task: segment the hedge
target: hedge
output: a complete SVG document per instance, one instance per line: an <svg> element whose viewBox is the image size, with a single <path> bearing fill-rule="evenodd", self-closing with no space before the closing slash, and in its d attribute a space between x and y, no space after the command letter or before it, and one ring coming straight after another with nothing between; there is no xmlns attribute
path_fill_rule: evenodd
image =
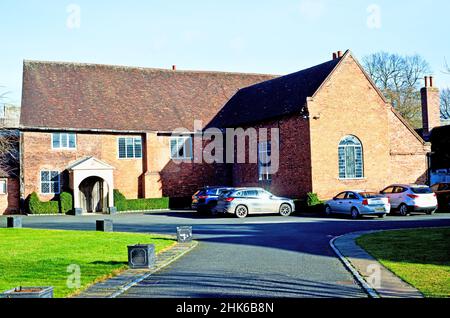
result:
<svg viewBox="0 0 450 318"><path fill-rule="evenodd" d="M315 193L308 193L307 196L297 200L295 200L296 210L297 212L316 213L322 213L324 210L324 202L319 199L317 194Z"/></svg>
<svg viewBox="0 0 450 318"><path fill-rule="evenodd" d="M163 197L165 198L145 199L128 199L118 190L114 190L114 200L117 211L121 212L132 211L142 211L164 209L169 209L169 198Z"/></svg>
<svg viewBox="0 0 450 318"><path fill-rule="evenodd" d="M307 196L307 206L309 207L313 207L319 205L323 205L323 201L321 201L316 193L308 193Z"/></svg>
<svg viewBox="0 0 450 318"><path fill-rule="evenodd" d="M61 193L60 195L56 195L54 199L50 201L46 202L41 202L37 194L34 192L27 198L27 209L29 213L34 214L57 214L61 213L65 214L73 210L73 198L71 193L65 192Z"/></svg>

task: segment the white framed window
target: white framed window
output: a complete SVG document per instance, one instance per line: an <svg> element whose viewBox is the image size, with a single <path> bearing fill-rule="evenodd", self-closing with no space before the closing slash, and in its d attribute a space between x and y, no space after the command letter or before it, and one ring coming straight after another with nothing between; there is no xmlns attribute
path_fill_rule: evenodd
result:
<svg viewBox="0 0 450 318"><path fill-rule="evenodd" d="M338 149L339 163L339 179L360 179L364 178L364 168L363 149L361 141L357 137L349 135L343 138L340 143Z"/></svg>
<svg viewBox="0 0 450 318"><path fill-rule="evenodd" d="M118 137L118 153L119 159L133 159L142 158L142 138L140 137Z"/></svg>
<svg viewBox="0 0 450 318"><path fill-rule="evenodd" d="M55 149L76 149L76 134L74 133L52 133L52 148Z"/></svg>
<svg viewBox="0 0 450 318"><path fill-rule="evenodd" d="M181 137L171 137L170 140L170 151L171 159L180 160L191 160L193 156L192 153L192 137L188 136L183 136Z"/></svg>
<svg viewBox="0 0 450 318"><path fill-rule="evenodd" d="M7 179L0 179L0 195L3 195L7 194Z"/></svg>
<svg viewBox="0 0 450 318"><path fill-rule="evenodd" d="M40 173L40 182L41 194L59 194L60 192L60 174L58 171L42 170Z"/></svg>
<svg viewBox="0 0 450 318"><path fill-rule="evenodd" d="M271 143L269 142L260 142L258 145L258 167L259 181L268 181L272 180L271 167Z"/></svg>

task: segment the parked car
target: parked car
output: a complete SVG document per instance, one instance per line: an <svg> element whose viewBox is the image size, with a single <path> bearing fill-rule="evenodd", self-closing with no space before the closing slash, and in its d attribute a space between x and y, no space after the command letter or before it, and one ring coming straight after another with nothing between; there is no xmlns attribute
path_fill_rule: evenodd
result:
<svg viewBox="0 0 450 318"><path fill-rule="evenodd" d="M391 206L387 198L377 193L360 190L343 191L337 195L331 200L327 201L325 205L325 212L328 216L334 213L341 214L348 214L354 219L364 215L374 215L379 217L383 217L390 212Z"/></svg>
<svg viewBox="0 0 450 318"><path fill-rule="evenodd" d="M446 212L450 212L450 183L438 183L436 184L435 184L431 187L432 191L436 194L438 203L438 209L441 211Z"/></svg>
<svg viewBox="0 0 450 318"><path fill-rule="evenodd" d="M244 218L251 214L261 214L278 213L283 216L289 216L294 211L295 207L294 201L291 199L276 196L269 192L261 188L237 188L221 196L218 201L217 206L212 210L217 213L226 213L233 214L239 218Z"/></svg>
<svg viewBox="0 0 450 318"><path fill-rule="evenodd" d="M425 185L417 185L395 184L389 186L380 192L389 199L393 210L398 210L399 214L403 216L407 216L412 212L425 212L428 214L433 214L437 209L438 202L437 201L436 195L431 189L431 188Z"/></svg>
<svg viewBox="0 0 450 318"><path fill-rule="evenodd" d="M192 197L192 201L191 208L196 211L200 213L204 213L211 212L212 208L216 206L219 196L227 191L230 191L234 188L224 187L206 187L197 191Z"/></svg>

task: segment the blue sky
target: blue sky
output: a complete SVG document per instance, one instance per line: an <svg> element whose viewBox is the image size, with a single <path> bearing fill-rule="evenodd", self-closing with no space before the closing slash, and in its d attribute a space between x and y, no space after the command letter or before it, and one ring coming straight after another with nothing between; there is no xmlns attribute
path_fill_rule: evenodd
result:
<svg viewBox="0 0 450 318"><path fill-rule="evenodd" d="M329 60L333 51L351 49L359 59L368 54L382 50L403 54L421 54L431 65L439 87L450 87L450 76L443 73L445 57L450 61L450 42L447 37L450 27L450 2L444 0L398 1L358 0L165 0L89 1L79 0L0 0L0 85L9 92L9 102L20 103L23 59L86 62L164 68L170 68L174 63L181 69L230 71L279 74L287 74Z"/></svg>

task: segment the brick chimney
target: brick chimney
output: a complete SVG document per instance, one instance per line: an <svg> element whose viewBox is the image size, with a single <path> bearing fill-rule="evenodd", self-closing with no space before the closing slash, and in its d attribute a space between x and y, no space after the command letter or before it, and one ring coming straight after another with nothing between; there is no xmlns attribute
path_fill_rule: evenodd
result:
<svg viewBox="0 0 450 318"><path fill-rule="evenodd" d="M425 137L429 136L432 129L441 125L440 112L440 95L438 87L434 87L433 81L433 77L425 76L425 86L421 90L422 111L423 121L423 133Z"/></svg>

